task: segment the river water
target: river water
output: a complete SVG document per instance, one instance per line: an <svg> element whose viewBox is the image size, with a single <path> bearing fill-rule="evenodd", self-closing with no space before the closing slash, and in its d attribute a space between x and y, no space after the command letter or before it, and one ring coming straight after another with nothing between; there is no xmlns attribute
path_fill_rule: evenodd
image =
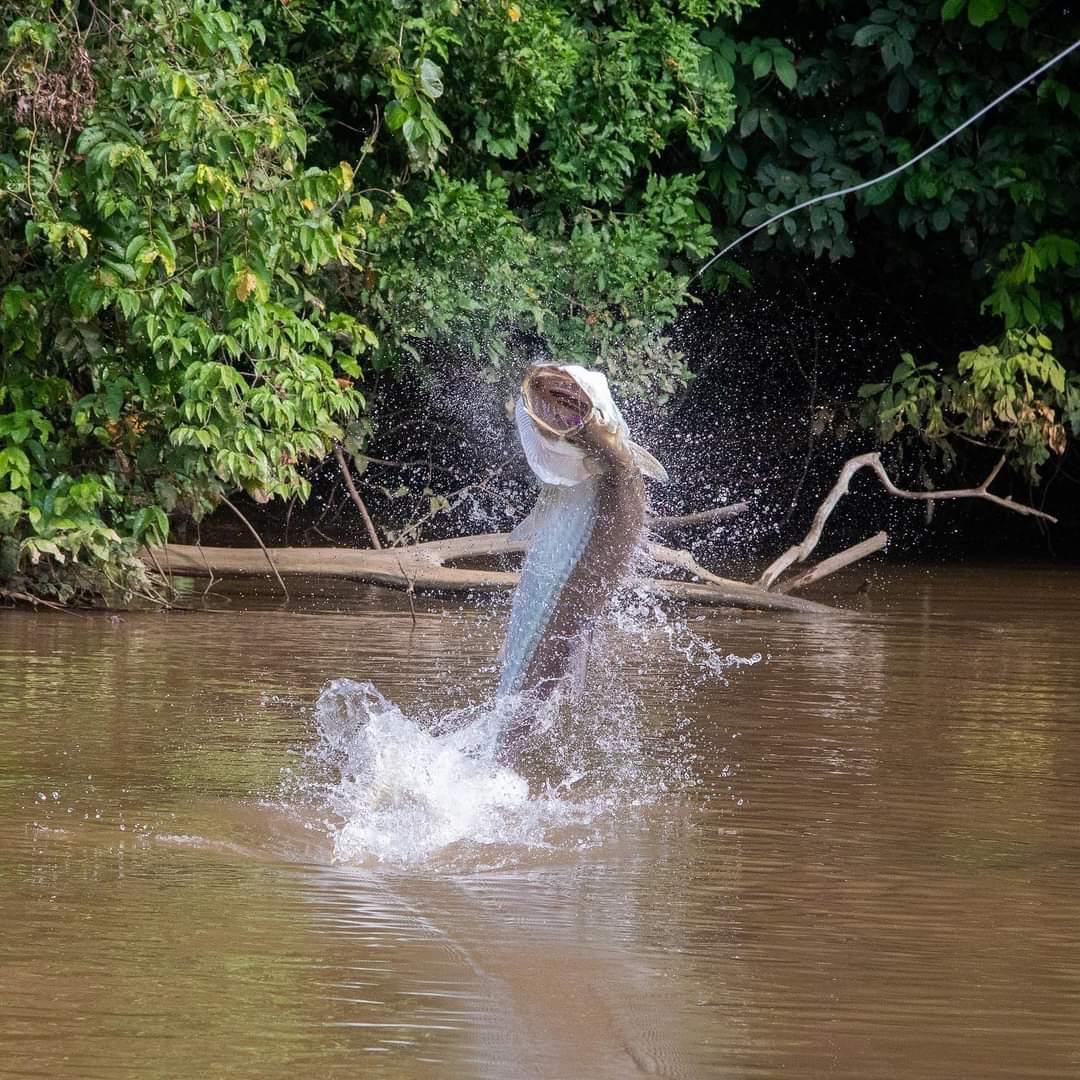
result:
<svg viewBox="0 0 1080 1080"><path fill-rule="evenodd" d="M198 612L104 614L0 613L0 1076L102 1078L255 1077L494 1078L843 1078L847 1080L1080 1077L1080 575L1076 571L963 567L882 570L855 610L832 618L690 610L667 622L647 611L605 641L599 692L575 713L582 756L555 768L537 749L524 788L439 756L424 729L490 693L505 608L419 604L415 624L401 596L346 586L284 608L236 583ZM360 755L361 722L341 706L373 693L341 680L370 681L389 702ZM414 750L427 764L404 788L395 780ZM762 662L708 674L729 653Z"/></svg>

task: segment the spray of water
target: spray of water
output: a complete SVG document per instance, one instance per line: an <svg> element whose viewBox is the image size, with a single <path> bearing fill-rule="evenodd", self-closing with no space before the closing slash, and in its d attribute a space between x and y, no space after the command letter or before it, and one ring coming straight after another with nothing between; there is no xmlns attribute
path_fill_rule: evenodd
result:
<svg viewBox="0 0 1080 1080"><path fill-rule="evenodd" d="M523 851L568 851L599 845L633 811L692 781L692 749L677 736L681 723L676 702L661 714L644 706L637 689L645 682L633 659L642 655L679 655L696 678L681 681L687 692L694 682L725 676L730 669L761 660L724 655L644 591L628 587L614 597L608 618L595 634L586 692L567 691L542 703L510 698L442 711L420 704L407 713L384 697L372 683L338 678L323 689L313 710L317 739L303 783L307 803L314 804L332 842L334 861L345 864L439 865L443 867L503 865L520 857ZM521 729L512 767L499 758L507 732Z"/></svg>

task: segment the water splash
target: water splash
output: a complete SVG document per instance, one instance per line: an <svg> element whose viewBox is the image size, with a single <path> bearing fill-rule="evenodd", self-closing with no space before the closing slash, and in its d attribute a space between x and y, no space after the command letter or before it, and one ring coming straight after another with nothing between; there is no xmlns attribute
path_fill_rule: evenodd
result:
<svg viewBox="0 0 1080 1080"><path fill-rule="evenodd" d="M662 712L645 708L636 688L648 682L648 673L632 669L634 655L678 655L692 677L681 681L686 690L761 659L722 654L679 615L640 589L624 588L614 597L608 619L595 635L585 694L568 690L542 703L516 698L455 709L438 709L420 702L406 711L384 697L372 683L339 678L326 686L316 702L313 719L318 738L298 792L314 808L331 841L334 862L349 865L380 863L451 868L506 865L528 854L565 852L596 846L625 824L628 815L693 782L693 750L679 733L684 724L676 701L665 702ZM515 733L513 768L500 759L510 731Z"/></svg>
<svg viewBox="0 0 1080 1080"><path fill-rule="evenodd" d="M320 742L314 753L324 775L317 783L319 801L327 810L335 861L342 863L386 862L408 864L426 861L437 853L460 854L482 848L546 848L571 843L578 847L594 842L594 825L615 806L611 790L577 796L586 771L569 765L566 742L556 767L540 782L496 759L501 737L524 703L510 698L488 707L470 707L433 716L410 718L370 683L338 678L321 692L313 714ZM546 703L530 722L525 758L533 756L563 722L559 702Z"/></svg>

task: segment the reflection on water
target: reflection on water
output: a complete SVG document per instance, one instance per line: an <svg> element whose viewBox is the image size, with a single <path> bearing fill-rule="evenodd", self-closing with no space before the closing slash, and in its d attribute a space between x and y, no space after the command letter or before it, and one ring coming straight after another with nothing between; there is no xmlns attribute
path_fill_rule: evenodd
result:
<svg viewBox="0 0 1080 1080"><path fill-rule="evenodd" d="M622 800L584 845L573 830L541 847L462 848L409 866L337 861L331 807L304 797L318 743L312 708L332 679L370 680L406 713L465 707L490 693L501 621L483 610L421 611L415 626L399 597L347 590L294 612L235 596L231 612L94 616L0 613L0 1076L100 1078L356 1076L383 1078L825 1077L858 1080L1080 1076L1080 695L1074 613L1080 603L1080 576L1062 571L892 571L867 612L828 619L691 611L691 625L724 655L763 653L765 662L703 685L661 635L612 648L636 704L642 762L681 762L650 800Z"/></svg>

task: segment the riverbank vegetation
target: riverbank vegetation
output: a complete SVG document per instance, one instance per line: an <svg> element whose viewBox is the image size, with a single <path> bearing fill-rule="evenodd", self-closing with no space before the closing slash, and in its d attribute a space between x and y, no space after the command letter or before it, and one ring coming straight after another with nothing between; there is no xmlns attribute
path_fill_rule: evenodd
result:
<svg viewBox="0 0 1080 1080"><path fill-rule="evenodd" d="M480 496L521 509L509 476L497 406L525 362L544 356L602 367L645 418L679 410L693 393L730 413L752 410L717 361L714 338L747 308L820 279L890 334L853 336L839 358L801 331L786 375L770 375L793 456L828 443L840 454L880 447L924 481L945 484L1002 453L1014 484L1065 483L1080 427L1080 184L1080 85L1074 56L898 179L788 217L694 278L709 254L786 206L882 173L913 156L1070 42L1057 5L1036 0L805 0L784 6L772 0L602 0L589 4L489 0L166 0L0 3L0 582L6 591L60 600L103 593L157 595L139 555L216 511L281 527L312 493L372 506L374 539L402 543L467 528ZM463 427L461 403L433 426L430 386L466 381L473 414ZM707 472L711 453L740 454L697 430L696 455ZM502 456L464 445L496 427ZM407 469L398 450L412 447L424 460Z"/></svg>

